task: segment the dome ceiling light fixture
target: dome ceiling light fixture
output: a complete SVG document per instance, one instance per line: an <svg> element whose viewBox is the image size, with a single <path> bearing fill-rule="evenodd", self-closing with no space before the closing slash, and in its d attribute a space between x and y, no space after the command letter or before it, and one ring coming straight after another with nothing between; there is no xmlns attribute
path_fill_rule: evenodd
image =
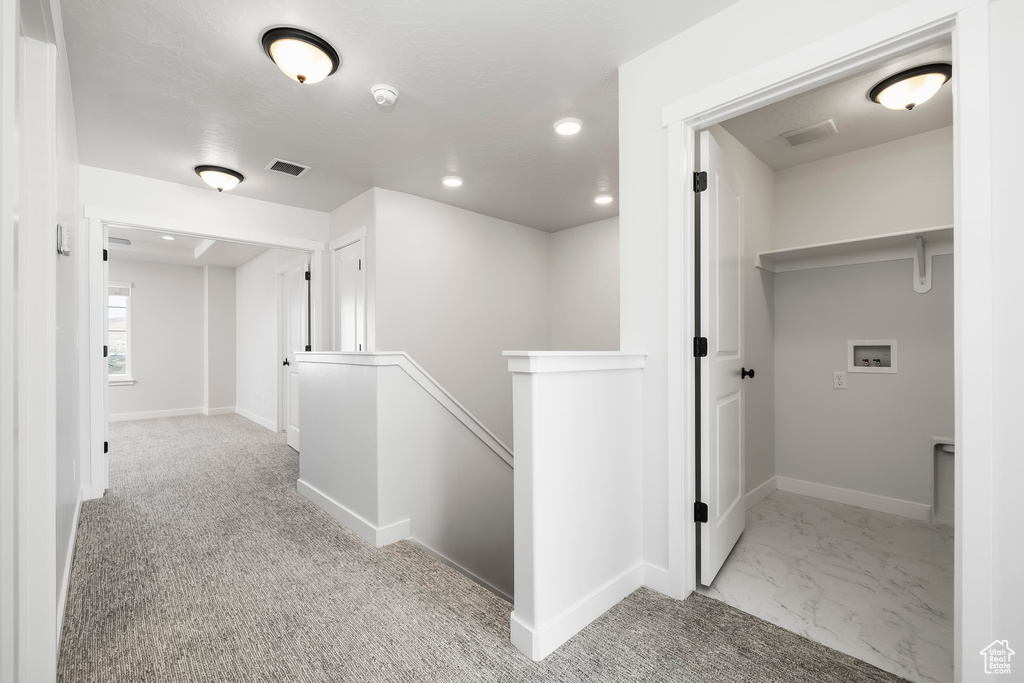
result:
<svg viewBox="0 0 1024 683"><path fill-rule="evenodd" d="M926 101L936 94L944 84L952 78L952 66L948 63L933 63L913 67L895 74L879 82L869 91L868 96L870 100L892 110L910 110Z"/></svg>
<svg viewBox="0 0 1024 683"><path fill-rule="evenodd" d="M325 40L311 33L298 28L281 27L268 30L263 34L262 45L265 52L288 77L302 84L310 84L320 82L340 68L340 58L338 52Z"/></svg>
<svg viewBox="0 0 1024 683"><path fill-rule="evenodd" d="M231 169L219 166L207 165L201 165L195 167L194 171L206 184L220 192L227 190L231 190L244 180L244 176L240 173Z"/></svg>

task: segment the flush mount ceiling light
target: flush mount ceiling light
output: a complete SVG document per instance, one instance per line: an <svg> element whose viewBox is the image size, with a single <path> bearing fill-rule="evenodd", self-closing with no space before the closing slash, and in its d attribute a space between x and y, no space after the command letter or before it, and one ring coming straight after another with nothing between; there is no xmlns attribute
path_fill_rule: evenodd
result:
<svg viewBox="0 0 1024 683"><path fill-rule="evenodd" d="M911 110L934 96L945 83L949 81L952 75L951 65L947 63L934 63L914 67L893 75L876 84L869 92L869 99L887 108L894 110Z"/></svg>
<svg viewBox="0 0 1024 683"><path fill-rule="evenodd" d="M442 179L443 184L448 187L459 187L463 185L463 181L461 177L457 176L447 176Z"/></svg>
<svg viewBox="0 0 1024 683"><path fill-rule="evenodd" d="M208 165L202 165L195 167L194 171L206 184L220 192L227 190L231 190L244 180L243 175L233 170L224 167Z"/></svg>
<svg viewBox="0 0 1024 683"><path fill-rule="evenodd" d="M564 136L576 135L582 128L582 120L575 118L562 118L554 124L554 128L557 133Z"/></svg>
<svg viewBox="0 0 1024 683"><path fill-rule="evenodd" d="M175 237L168 235L164 235L163 234L162 239L172 241L176 240L175 239Z"/></svg>
<svg viewBox="0 0 1024 683"><path fill-rule="evenodd" d="M289 27L269 29L262 37L262 45L265 52L288 77L300 83L317 83L334 73L340 67L340 58L336 50L322 38L303 30Z"/></svg>
<svg viewBox="0 0 1024 683"><path fill-rule="evenodd" d="M602 205L611 203L614 199L612 195L608 194L598 194L594 199L595 203Z"/></svg>

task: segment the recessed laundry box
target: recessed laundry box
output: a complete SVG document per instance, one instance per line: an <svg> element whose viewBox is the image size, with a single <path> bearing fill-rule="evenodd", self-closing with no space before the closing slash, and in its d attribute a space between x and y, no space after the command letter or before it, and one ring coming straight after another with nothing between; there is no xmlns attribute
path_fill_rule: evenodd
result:
<svg viewBox="0 0 1024 683"><path fill-rule="evenodd" d="M895 339L886 340L848 340L848 372L876 373L897 373L897 343Z"/></svg>

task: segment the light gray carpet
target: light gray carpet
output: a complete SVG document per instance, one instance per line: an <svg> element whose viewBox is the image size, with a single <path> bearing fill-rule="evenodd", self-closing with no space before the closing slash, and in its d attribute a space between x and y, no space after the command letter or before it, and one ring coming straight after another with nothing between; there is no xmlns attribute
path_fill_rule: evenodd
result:
<svg viewBox="0 0 1024 683"><path fill-rule="evenodd" d="M702 681L852 682L901 680L873 667L700 595L679 602L641 588L541 663L532 663L508 642L510 605L407 542L375 550L296 494L298 458L281 437L238 416L198 416L111 424L111 488L103 499L83 504L61 647L59 681L190 681Z"/></svg>

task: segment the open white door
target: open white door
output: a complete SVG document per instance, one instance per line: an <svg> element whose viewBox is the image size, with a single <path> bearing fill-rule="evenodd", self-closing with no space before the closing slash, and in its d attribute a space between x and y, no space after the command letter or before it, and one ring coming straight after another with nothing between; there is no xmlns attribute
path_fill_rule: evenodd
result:
<svg viewBox="0 0 1024 683"><path fill-rule="evenodd" d="M333 251L334 305L334 350L342 352L365 351L365 280L363 266L364 250L362 240Z"/></svg>
<svg viewBox="0 0 1024 683"><path fill-rule="evenodd" d="M281 376L282 386L281 396L282 400L281 413L284 421L288 445L298 451L300 447L298 366L294 354L305 349L306 342L308 307L308 287L306 279L307 263L303 258L291 265L282 274L282 311L281 309L283 355Z"/></svg>
<svg viewBox="0 0 1024 683"><path fill-rule="evenodd" d="M745 523L742 376L742 326L741 281L743 185L709 131L700 134L700 167L706 174L706 189L699 193L700 225L700 315L701 335L707 337L707 357L701 360L700 423L700 501L707 505L707 521L700 525L700 583L710 585L742 533Z"/></svg>

